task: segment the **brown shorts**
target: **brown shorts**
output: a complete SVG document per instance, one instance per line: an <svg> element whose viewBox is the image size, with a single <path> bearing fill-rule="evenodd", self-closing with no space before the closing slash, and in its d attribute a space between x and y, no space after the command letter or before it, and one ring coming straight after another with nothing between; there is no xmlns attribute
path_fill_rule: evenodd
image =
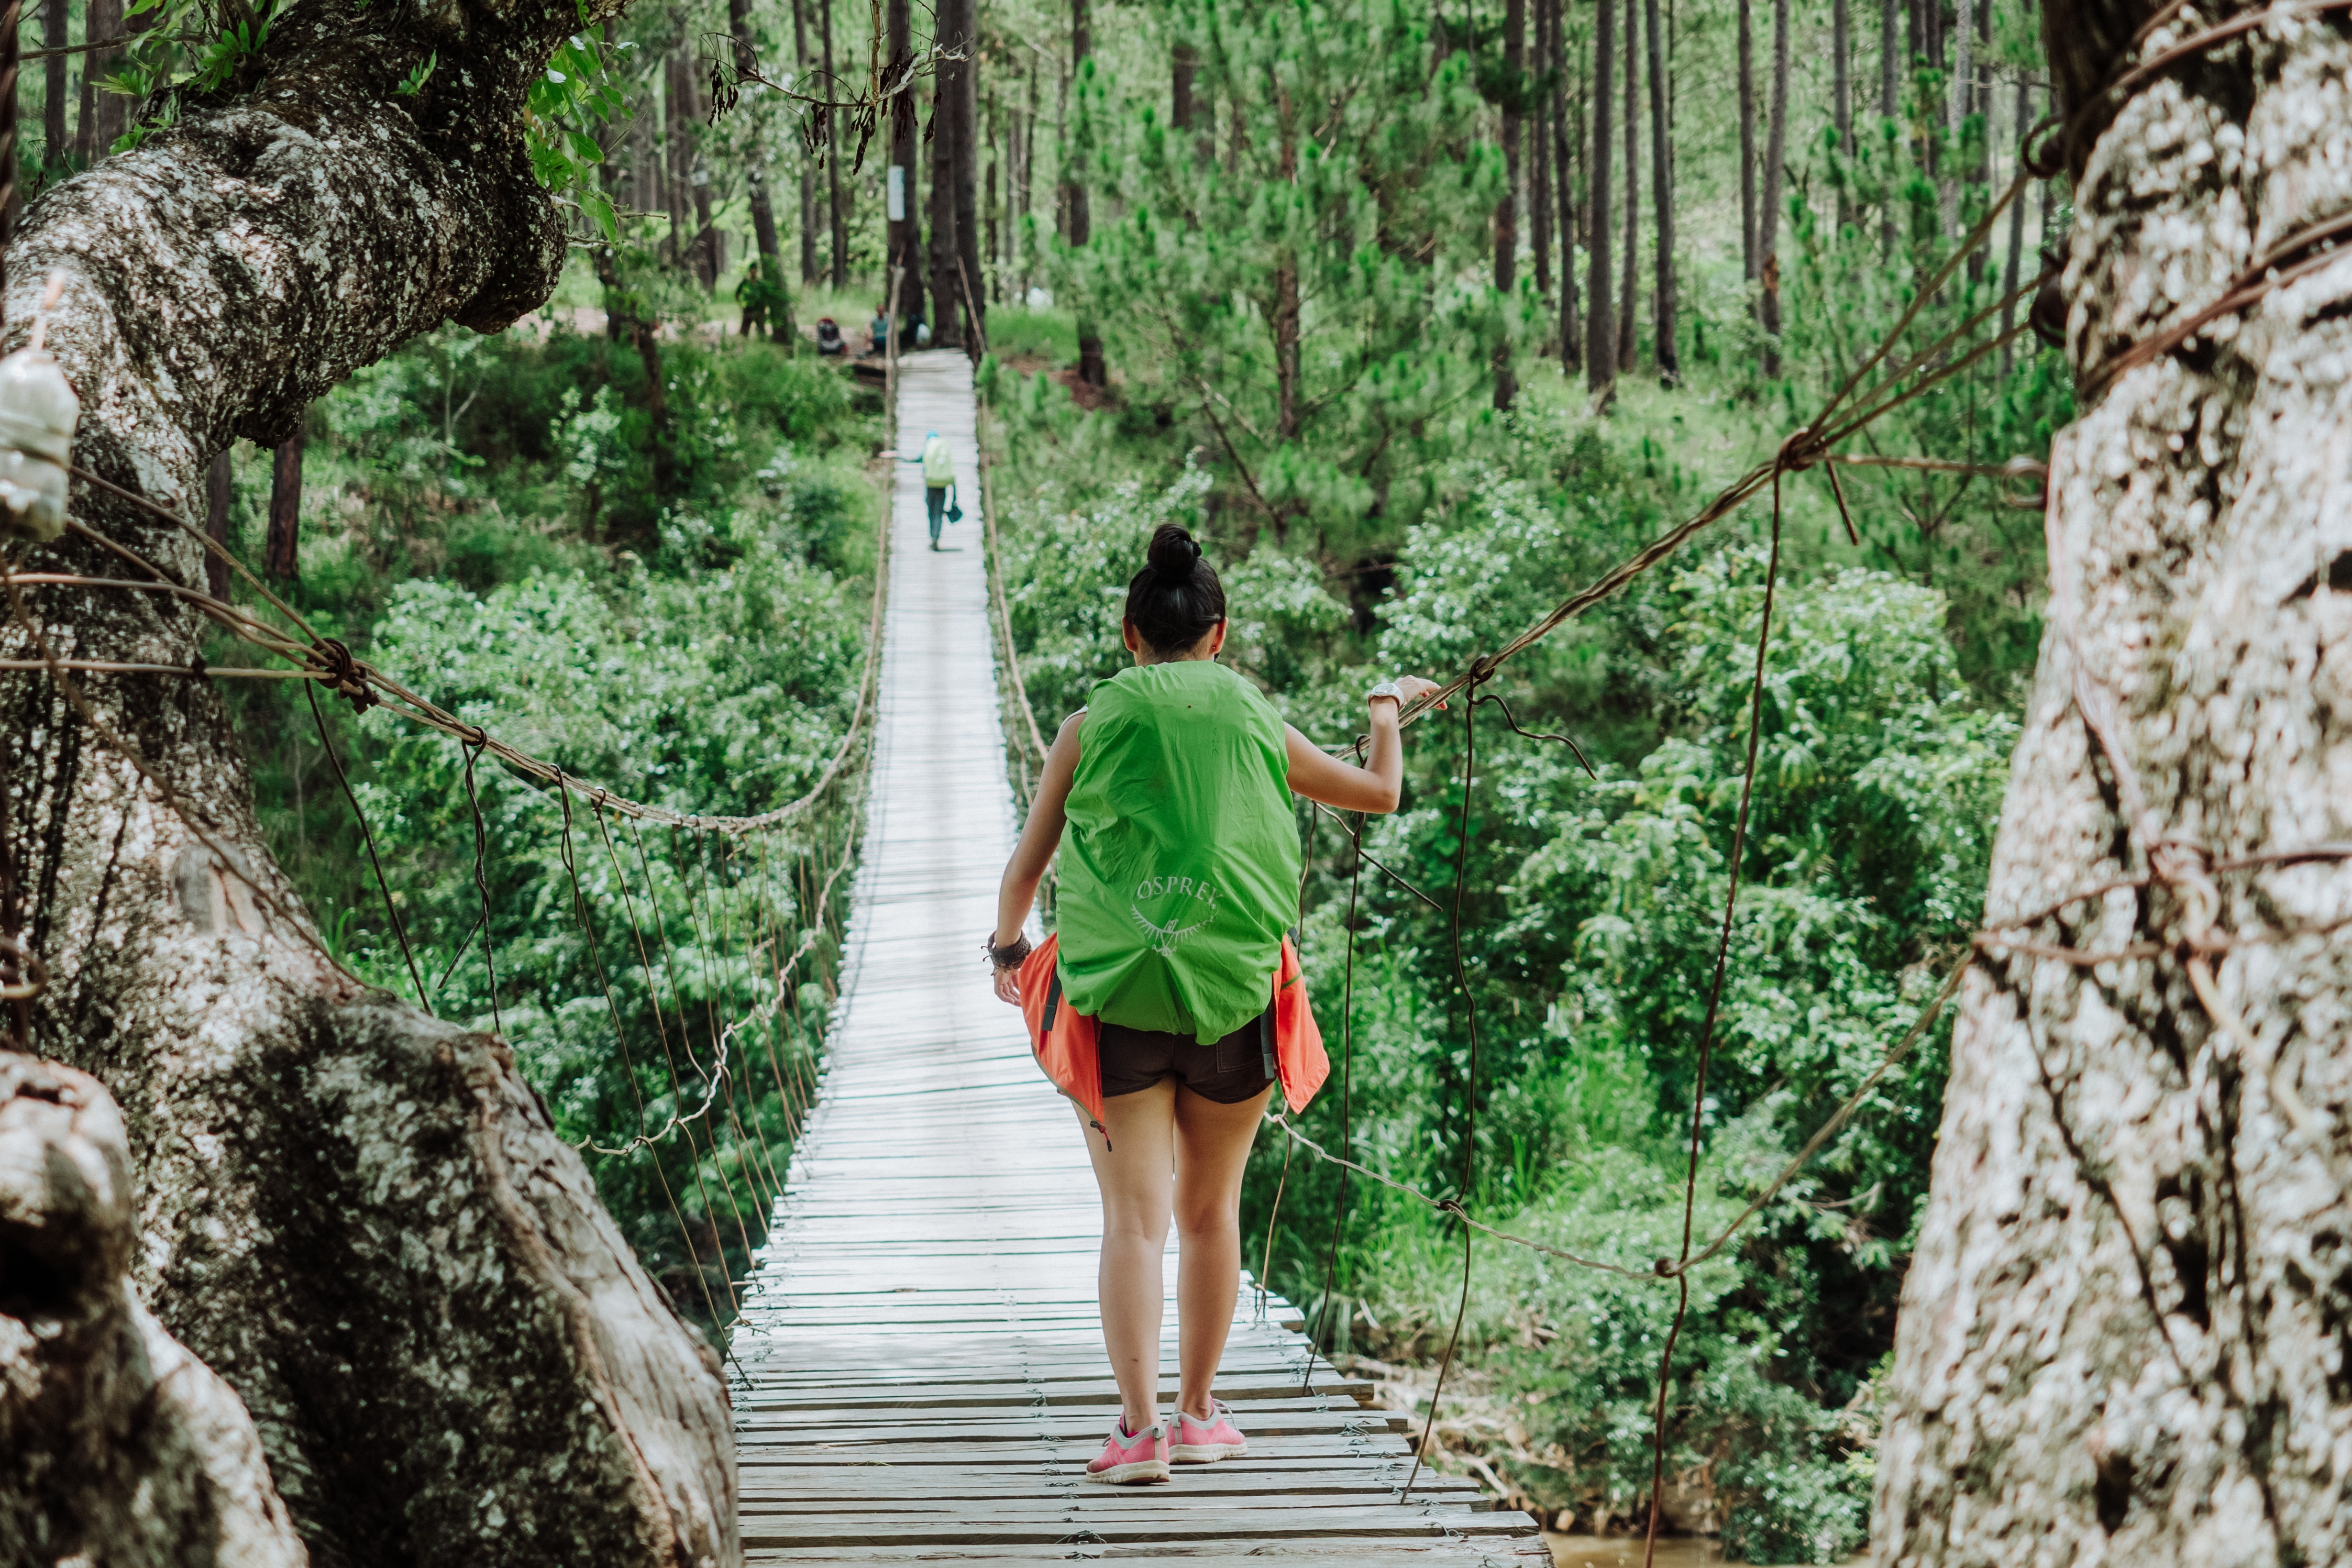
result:
<svg viewBox="0 0 2352 1568"><path fill-rule="evenodd" d="M1170 1076L1202 1098L1225 1105L1244 1102L1266 1090L1273 1079L1266 1068L1272 1048L1268 1017L1261 1015L1213 1044L1202 1044L1190 1036L1105 1024L1098 1029L1102 1092L1107 1099L1141 1091Z"/></svg>

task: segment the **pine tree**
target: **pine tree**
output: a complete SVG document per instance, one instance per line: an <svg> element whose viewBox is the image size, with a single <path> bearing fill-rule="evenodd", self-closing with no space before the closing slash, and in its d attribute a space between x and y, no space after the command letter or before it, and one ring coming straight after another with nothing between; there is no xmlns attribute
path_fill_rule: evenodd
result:
<svg viewBox="0 0 2352 1568"><path fill-rule="evenodd" d="M1589 387L1597 395L1612 385L1618 360L1615 320L1612 314L1610 226L1612 213L1610 187L1614 39L1613 0L1597 0L1594 38L1591 113L1592 138L1587 205L1589 249L1588 329L1585 365Z"/></svg>
<svg viewBox="0 0 2352 1568"><path fill-rule="evenodd" d="M1675 260L1675 199L1666 94L1668 75L1658 0L1644 0L1652 132L1653 188L1655 216L1654 362L1663 384L1671 387L1679 382Z"/></svg>
<svg viewBox="0 0 2352 1568"><path fill-rule="evenodd" d="M1333 561L1352 563L1370 542L1391 542L1429 491L1431 462L1493 381L1496 324L1519 334L1517 300L1446 282L1481 264L1504 174L1495 149L1462 138L1479 109L1474 57L1456 51L1442 61L1426 16L1395 5L1372 11L1317 4L1238 10L1199 0L1172 7L1168 36L1188 37L1201 49L1196 89L1214 94L1229 127L1222 164L1201 160L1191 131L1168 124L1153 93L1128 117L1098 125L1099 156L1087 164L1106 209L1119 215L1065 254L1081 317L1114 326L1130 397L1192 422L1251 524L1318 547Z"/></svg>

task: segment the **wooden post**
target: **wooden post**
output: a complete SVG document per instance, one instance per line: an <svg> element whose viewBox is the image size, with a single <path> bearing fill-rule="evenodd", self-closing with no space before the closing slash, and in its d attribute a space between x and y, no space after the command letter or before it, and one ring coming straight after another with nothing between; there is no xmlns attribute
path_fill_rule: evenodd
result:
<svg viewBox="0 0 2352 1568"><path fill-rule="evenodd" d="M274 448L271 489L263 566L269 576L289 581L298 576L298 544L303 452L307 433L300 431Z"/></svg>

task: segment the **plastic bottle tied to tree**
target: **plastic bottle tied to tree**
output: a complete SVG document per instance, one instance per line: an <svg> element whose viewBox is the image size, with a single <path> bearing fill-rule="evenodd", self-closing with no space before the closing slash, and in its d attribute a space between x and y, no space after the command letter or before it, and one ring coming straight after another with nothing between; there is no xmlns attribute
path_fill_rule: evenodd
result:
<svg viewBox="0 0 2352 1568"><path fill-rule="evenodd" d="M63 531L71 448L79 416L79 401L53 356L40 347L37 328L33 344L0 359L0 531L39 543L55 540Z"/></svg>

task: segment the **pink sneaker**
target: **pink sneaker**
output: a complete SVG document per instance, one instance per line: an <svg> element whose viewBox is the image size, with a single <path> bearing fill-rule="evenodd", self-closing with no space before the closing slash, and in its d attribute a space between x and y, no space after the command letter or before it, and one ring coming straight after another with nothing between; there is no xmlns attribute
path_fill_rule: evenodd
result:
<svg viewBox="0 0 2352 1568"><path fill-rule="evenodd" d="M1102 1454L1087 1467L1089 1479L1110 1484L1132 1484L1167 1481L1171 1479L1169 1466L1170 1448L1166 1426L1157 1422L1138 1435L1127 1431L1122 1417L1107 1441Z"/></svg>
<svg viewBox="0 0 2352 1568"><path fill-rule="evenodd" d="M1208 1463L1247 1455L1247 1444L1232 1417L1231 1409L1221 1401L1212 1401L1213 1421L1203 1423L1179 1410L1175 1437L1170 1450L1170 1458L1177 1463Z"/></svg>

